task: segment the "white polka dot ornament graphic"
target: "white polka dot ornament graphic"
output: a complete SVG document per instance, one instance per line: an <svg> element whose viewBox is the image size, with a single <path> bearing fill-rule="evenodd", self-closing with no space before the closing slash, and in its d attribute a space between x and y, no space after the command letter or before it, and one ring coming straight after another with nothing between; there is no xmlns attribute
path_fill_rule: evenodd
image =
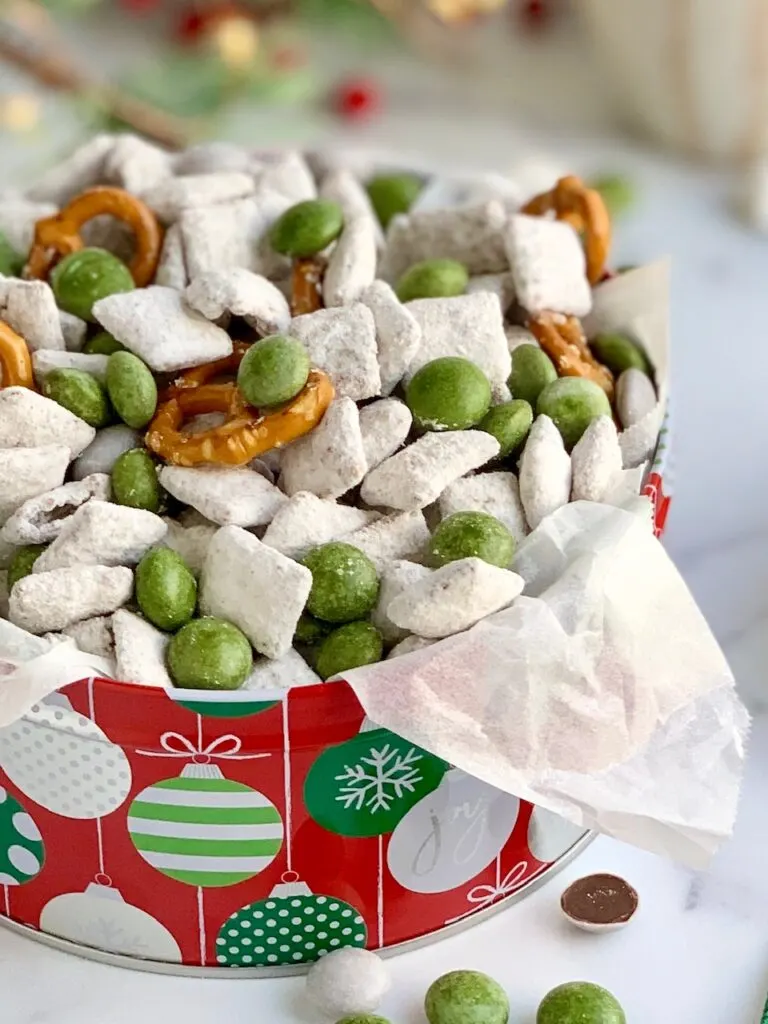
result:
<svg viewBox="0 0 768 1024"><path fill-rule="evenodd" d="M0 730L0 766L9 779L28 797L40 806L63 817L75 819L92 819L105 817L119 808L128 796L131 785L131 769L125 753L92 721L66 706L41 703L33 706L19 721Z"/></svg>
<svg viewBox="0 0 768 1024"><path fill-rule="evenodd" d="M0 785L0 885L9 886L18 886L30 881L38 875L43 866L45 855L42 837L34 821L21 804Z"/></svg>

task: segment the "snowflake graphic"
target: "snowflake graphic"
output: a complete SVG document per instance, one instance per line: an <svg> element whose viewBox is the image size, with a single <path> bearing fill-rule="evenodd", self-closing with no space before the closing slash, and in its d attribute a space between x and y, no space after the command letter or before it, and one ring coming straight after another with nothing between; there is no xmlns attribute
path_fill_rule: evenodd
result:
<svg viewBox="0 0 768 1024"><path fill-rule="evenodd" d="M404 755L388 743L379 749L372 747L367 757L361 757L359 764L353 766L345 765L343 774L335 776L336 781L344 783L335 799L347 809L361 810L366 807L372 815L380 810L389 811L395 800L400 798L406 793L413 793L416 785L423 780L419 769L413 766L424 756L412 747Z"/></svg>

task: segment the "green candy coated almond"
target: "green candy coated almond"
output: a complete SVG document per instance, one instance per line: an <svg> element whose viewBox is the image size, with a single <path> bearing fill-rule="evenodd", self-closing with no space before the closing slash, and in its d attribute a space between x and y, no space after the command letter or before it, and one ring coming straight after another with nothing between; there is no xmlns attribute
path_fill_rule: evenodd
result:
<svg viewBox="0 0 768 1024"><path fill-rule="evenodd" d="M555 366L545 352L535 345L523 344L516 347L512 353L512 371L507 381L513 398L527 401L534 408L541 392L547 385L557 379L557 372Z"/></svg>
<svg viewBox="0 0 768 1024"><path fill-rule="evenodd" d="M312 645L316 644L329 635L333 628L329 623L323 622L306 612L304 612L297 623L294 635L294 641L299 644Z"/></svg>
<svg viewBox="0 0 768 1024"><path fill-rule="evenodd" d="M425 998L425 1012L430 1024L507 1024L509 1017L509 1002L505 991L493 978L480 972L468 970L457 970L444 975L431 984Z"/></svg>
<svg viewBox="0 0 768 1024"><path fill-rule="evenodd" d="M378 1015L372 1014L353 1014L344 1017L337 1021L336 1024L390 1024L389 1020Z"/></svg>
<svg viewBox="0 0 768 1024"><path fill-rule="evenodd" d="M335 675L361 666L375 663L381 660L383 652L383 639L381 633L370 623L363 621L349 622L335 630L319 645L315 665L317 672L324 681Z"/></svg>
<svg viewBox="0 0 768 1024"><path fill-rule="evenodd" d="M125 347L107 331L101 331L86 341L83 347L82 351L87 354L99 354L108 356L118 351L124 351Z"/></svg>
<svg viewBox="0 0 768 1024"><path fill-rule="evenodd" d="M467 429L479 423L489 410L491 399L491 387L488 379L480 368L468 360L460 357L443 357L427 363L416 372L406 388L406 402L418 427L424 430L434 431Z"/></svg>
<svg viewBox="0 0 768 1024"><path fill-rule="evenodd" d="M17 277L21 275L25 262L24 257L17 252L4 234L0 231L0 275L11 277Z"/></svg>
<svg viewBox="0 0 768 1024"><path fill-rule="evenodd" d="M593 420L601 416L612 416L611 406L607 395L599 385L589 379L576 377L562 377L551 383L541 392L537 404L537 415L547 415L552 419L560 432L567 450L571 450L580 439Z"/></svg>
<svg viewBox="0 0 768 1024"><path fill-rule="evenodd" d="M420 178L412 174L393 174L377 176L368 183L367 189L370 200L382 226L386 229L393 218L398 214L407 213L423 189L424 183Z"/></svg>
<svg viewBox="0 0 768 1024"><path fill-rule="evenodd" d="M257 407L267 407L287 402L298 394L305 386L310 372L310 359L305 347L298 339L289 336L273 335L255 342L248 350L240 363L237 379L238 387L248 402Z"/></svg>
<svg viewBox="0 0 768 1024"><path fill-rule="evenodd" d="M522 448L533 421L533 411L531 405L526 401L519 398L492 408L480 422L478 428L489 433L499 441L500 447L499 458L505 458L515 454Z"/></svg>
<svg viewBox="0 0 768 1024"><path fill-rule="evenodd" d="M132 353L125 351L118 351L109 356L106 378L108 393L116 412L123 422L134 429L138 429L147 425L154 415L157 405L157 388L153 375L144 362Z"/></svg>
<svg viewBox="0 0 768 1024"><path fill-rule="evenodd" d="M197 601L197 581L182 558L170 548L156 547L147 552L140 561L135 571L135 592L136 600L142 612L149 621L162 630L173 631L187 623L193 616Z"/></svg>
<svg viewBox="0 0 768 1024"><path fill-rule="evenodd" d="M469 277L466 267L460 262L449 259L433 259L414 264L402 275L397 284L396 291L399 299L403 303L422 298L443 297L450 297L462 295L466 289Z"/></svg>
<svg viewBox="0 0 768 1024"><path fill-rule="evenodd" d="M167 664L174 683L181 688L215 690L234 690L241 686L252 670L253 656L249 641L237 627L226 621L211 617L205 617L188 622L169 642L167 654Z"/></svg>
<svg viewBox="0 0 768 1024"><path fill-rule="evenodd" d="M159 510L161 490L155 465L146 450L138 448L124 452L116 459L111 472L111 487L113 499L117 504L139 509L144 509L155 513Z"/></svg>
<svg viewBox="0 0 768 1024"><path fill-rule="evenodd" d="M107 425L111 418L111 411L107 395L98 380L91 374L81 370L72 368L59 368L51 371L46 375L43 386L44 395L56 402L93 427L99 428Z"/></svg>
<svg viewBox="0 0 768 1024"><path fill-rule="evenodd" d="M7 587L9 592L18 581L31 573L35 562L48 545L34 545L30 544L19 548L15 553L10 564L7 575Z"/></svg>
<svg viewBox="0 0 768 1024"><path fill-rule="evenodd" d="M631 180L625 176L617 174L607 174L596 177L589 182L589 187L600 193L611 216L617 217L628 210L636 202L636 190Z"/></svg>
<svg viewBox="0 0 768 1024"><path fill-rule="evenodd" d="M626 1017L620 1004L610 992L600 986L586 982L573 982L561 985L549 992L542 1001L537 1012L536 1024L626 1024Z"/></svg>
<svg viewBox="0 0 768 1024"><path fill-rule="evenodd" d="M626 335L619 333L604 333L598 335L590 342L590 346L597 359L611 370L617 376L627 369L636 368L648 374L649 370L648 360L642 350Z"/></svg>
<svg viewBox="0 0 768 1024"><path fill-rule="evenodd" d="M270 242L275 251L293 257L309 257L321 251L339 236L343 228L344 220L342 208L335 202L324 200L308 200L299 203L285 211L272 227L270 234Z"/></svg>
<svg viewBox="0 0 768 1024"><path fill-rule="evenodd" d="M429 545L430 561L437 568L454 561L469 557L475 557L502 568L507 568L511 562L515 551L515 540L506 526L494 516L480 511L456 512L441 522L435 530Z"/></svg>
<svg viewBox="0 0 768 1024"><path fill-rule="evenodd" d="M346 623L363 617L374 607L379 594L379 580L375 566L365 554L354 546L341 542L333 542L316 547L305 556L302 563L312 571L313 583L307 603L309 613L324 621L334 623Z"/></svg>
<svg viewBox="0 0 768 1024"><path fill-rule="evenodd" d="M132 291L135 286L130 270L121 260L106 250L98 248L85 248L64 257L53 269L50 280L58 306L62 309L84 320L93 321L93 305L101 299L112 294Z"/></svg>

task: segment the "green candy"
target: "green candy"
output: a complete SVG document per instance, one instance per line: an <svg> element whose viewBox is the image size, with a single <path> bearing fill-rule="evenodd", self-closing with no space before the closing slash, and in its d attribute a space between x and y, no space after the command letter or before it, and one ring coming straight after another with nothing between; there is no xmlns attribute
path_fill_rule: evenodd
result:
<svg viewBox="0 0 768 1024"><path fill-rule="evenodd" d="M412 174L393 174L377 176L368 183L367 189L370 200L382 226L386 229L393 218L398 214L407 213L423 189L424 183L420 178Z"/></svg>
<svg viewBox="0 0 768 1024"><path fill-rule="evenodd" d="M310 614L324 621L334 623L346 623L363 617L374 607L379 594L379 581L376 569L372 561L356 547L342 542L331 542L315 548L305 556L302 563L312 571L313 582L306 608Z"/></svg>
<svg viewBox="0 0 768 1024"><path fill-rule="evenodd" d="M0 231L0 274L10 277L19 277L22 273L25 262L24 257L17 252L4 234Z"/></svg>
<svg viewBox="0 0 768 1024"><path fill-rule="evenodd" d="M611 406L607 395L599 385L589 379L576 377L562 377L551 383L541 392L537 404L537 415L548 415L554 422L561 434L566 448L570 451L579 440L593 420L601 416L612 416Z"/></svg>
<svg viewBox="0 0 768 1024"><path fill-rule="evenodd" d="M285 211L272 227L269 238L273 249L278 252L291 257L309 257L323 250L338 237L344 227L344 218L341 206L335 202L324 200L308 200L299 203Z"/></svg>
<svg viewBox="0 0 768 1024"><path fill-rule="evenodd" d="M545 352L535 345L523 344L516 347L512 353L512 371L507 381L513 398L526 400L534 409L539 395L546 386L557 379L557 372L554 365Z"/></svg>
<svg viewBox="0 0 768 1024"><path fill-rule="evenodd" d="M597 359L611 370L617 376L629 368L636 368L647 374L649 370L648 360L640 348L626 335L619 333L606 333L598 335L590 342L590 346Z"/></svg>
<svg viewBox="0 0 768 1024"><path fill-rule="evenodd" d="M147 552L140 561L135 571L135 592L136 600L144 616L157 627L166 631L173 631L189 622L194 613L197 601L197 583L194 576L182 558L170 548L156 547Z"/></svg>
<svg viewBox="0 0 768 1024"><path fill-rule="evenodd" d="M272 335L256 342L249 348L242 360L238 372L237 381L238 387L248 402L255 407L268 407L286 402L294 397L305 387L310 371L310 359L305 347L298 339L281 335Z"/></svg>
<svg viewBox="0 0 768 1024"><path fill-rule="evenodd" d="M304 612L297 623L294 635L294 641L299 644L312 645L319 643L322 640L332 631L332 626Z"/></svg>
<svg viewBox="0 0 768 1024"><path fill-rule="evenodd" d="M82 351L87 354L99 354L108 356L118 351L125 351L125 347L107 331L101 331L86 341L83 347Z"/></svg>
<svg viewBox="0 0 768 1024"><path fill-rule="evenodd" d="M636 193L633 184L627 177L617 174L607 174L598 177L589 182L589 187L600 193L610 214L615 217L627 211L636 202Z"/></svg>
<svg viewBox="0 0 768 1024"><path fill-rule="evenodd" d="M406 402L418 427L427 431L461 430L473 427L481 421L489 410L491 399L491 387L488 379L480 368L468 360L460 357L443 357L427 363L416 372L406 388Z"/></svg>
<svg viewBox="0 0 768 1024"><path fill-rule="evenodd" d="M492 978L480 972L468 970L457 970L444 975L431 984L425 998L425 1012L430 1024L507 1024L509 1017L509 1001L503 988Z"/></svg>
<svg viewBox="0 0 768 1024"><path fill-rule="evenodd" d="M118 351L109 356L106 379L108 393L116 412L123 422L134 429L138 429L147 425L154 415L158 401L157 388L153 375L144 362L132 353L125 351Z"/></svg>
<svg viewBox="0 0 768 1024"><path fill-rule="evenodd" d="M361 666L375 663L381 660L383 652L383 639L381 634L373 625L364 621L354 621L342 626L335 630L320 644L315 663L316 672L325 680L335 675Z"/></svg>
<svg viewBox="0 0 768 1024"><path fill-rule="evenodd" d="M135 286L130 270L122 261L108 251L98 248L84 248L63 258L52 271L50 280L58 306L62 309L85 320L94 322L93 307L96 302L109 295L131 291Z"/></svg>
<svg viewBox="0 0 768 1024"><path fill-rule="evenodd" d="M536 1024L626 1024L626 1017L620 1004L610 992L600 986L586 982L572 982L557 987L548 993L540 1004L536 1019Z"/></svg>
<svg viewBox="0 0 768 1024"><path fill-rule="evenodd" d="M623 274L628 273L639 268L637 264L623 264L616 269L616 273L620 275Z"/></svg>
<svg viewBox="0 0 768 1024"><path fill-rule="evenodd" d="M111 487L113 499L117 504L139 509L144 509L156 513L160 506L160 496L161 492L156 467L146 450L139 448L123 452L116 460L111 470Z"/></svg>
<svg viewBox="0 0 768 1024"><path fill-rule="evenodd" d="M515 551L515 540L505 525L493 515L479 511L464 511L455 513L441 522L433 533L429 546L430 560L435 567L440 567L454 561L469 557L475 557L502 568L508 568Z"/></svg>
<svg viewBox="0 0 768 1024"><path fill-rule="evenodd" d="M19 548L15 553L8 568L7 579L7 586L9 593L19 580L32 573L34 564L47 545L31 544Z"/></svg>
<svg viewBox="0 0 768 1024"><path fill-rule="evenodd" d="M460 296L465 291L469 278L466 268L462 263L449 259L433 259L414 264L402 275L397 284L396 291L399 299L403 303L423 298Z"/></svg>
<svg viewBox="0 0 768 1024"><path fill-rule="evenodd" d="M84 371L72 368L59 368L51 371L46 375L43 386L44 395L56 402L93 427L99 428L107 425L111 418L111 410L107 395L98 380L92 375Z"/></svg>
<svg viewBox="0 0 768 1024"><path fill-rule="evenodd" d="M498 440L500 447L499 458L505 458L514 454L522 448L533 421L533 411L531 405L526 401L519 398L492 408L480 422L478 428L492 435Z"/></svg>
<svg viewBox="0 0 768 1024"><path fill-rule="evenodd" d="M237 627L226 621L211 617L205 617L188 622L171 640L168 646L167 659L168 669L175 684L181 688L213 690L236 690L243 684L252 670L253 656L249 641Z"/></svg>
<svg viewBox="0 0 768 1024"><path fill-rule="evenodd" d="M337 1021L336 1024L390 1024L390 1021L378 1015L372 1014L353 1014L344 1017Z"/></svg>

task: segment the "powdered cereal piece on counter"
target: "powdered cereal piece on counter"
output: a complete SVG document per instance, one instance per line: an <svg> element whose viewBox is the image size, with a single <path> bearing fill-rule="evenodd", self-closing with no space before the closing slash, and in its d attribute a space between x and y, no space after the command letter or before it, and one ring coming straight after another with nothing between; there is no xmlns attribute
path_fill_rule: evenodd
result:
<svg viewBox="0 0 768 1024"><path fill-rule="evenodd" d="M57 537L75 511L90 500L108 501L110 493L110 478L105 474L94 474L81 480L67 483L32 498L19 507L0 530L0 538L16 545L48 543Z"/></svg>
<svg viewBox="0 0 768 1024"><path fill-rule="evenodd" d="M111 567L95 565L86 565L58 569L45 573L31 574L18 581L13 588L9 601L9 619L13 624L34 634L60 631L77 622L97 616L110 614L129 601L133 588L133 571L125 566Z"/></svg>
<svg viewBox="0 0 768 1024"><path fill-rule="evenodd" d="M365 290L375 280L377 259L376 236L372 221L365 216L347 220L329 258L323 281L323 296L326 307L334 307L345 306L358 301Z"/></svg>
<svg viewBox="0 0 768 1024"><path fill-rule="evenodd" d="M332 402L319 425L311 432L284 449L281 462L282 472L280 482L283 489L289 496L301 491L309 491L322 498L338 498L360 482L368 471L357 407L352 398L340 398Z"/></svg>
<svg viewBox="0 0 768 1024"><path fill-rule="evenodd" d="M36 381L40 385L47 374L56 369L77 369L88 373L104 384L106 383L106 371L108 359L107 355L92 354L55 350L41 349L32 353L32 363Z"/></svg>
<svg viewBox="0 0 768 1024"><path fill-rule="evenodd" d="M625 429L641 422L657 405L657 398L655 389L649 377L642 371L636 368L629 368L619 376L616 387L616 403L620 421Z"/></svg>
<svg viewBox="0 0 768 1024"><path fill-rule="evenodd" d="M211 206L243 198L253 194L255 190L255 184L252 176L242 172L217 172L206 174L167 178L143 193L142 198L164 224L174 224L186 209L203 206Z"/></svg>
<svg viewBox="0 0 768 1024"><path fill-rule="evenodd" d="M262 335L281 334L287 331L292 320L288 302L280 290L266 278L244 268L231 268L223 271L212 271L194 278L186 289L185 299L192 308L210 320L217 321L227 313L243 318Z"/></svg>
<svg viewBox="0 0 768 1024"><path fill-rule="evenodd" d="M427 434L382 463L368 474L363 482L361 496L368 505L375 507L387 507L406 511L425 507L435 501L450 483L472 470L480 467L497 455L500 449L498 441L489 434L475 429Z"/></svg>
<svg viewBox="0 0 768 1024"><path fill-rule="evenodd" d="M19 447L0 450L0 523L4 523L12 514L28 500L59 486L63 483L69 461L69 450L62 445L52 445L24 448ZM2 421L2 412L0 408L0 424Z"/></svg>
<svg viewBox="0 0 768 1024"><path fill-rule="evenodd" d="M528 533L528 526L520 497L518 481L514 473L503 471L466 476L449 485L439 498L439 507L441 518L445 519L457 512L470 511L481 511L493 516L505 525L517 542L521 541Z"/></svg>
<svg viewBox="0 0 768 1024"><path fill-rule="evenodd" d="M114 651L116 662L117 678L122 681L137 684L162 687L172 687L172 682L165 666L165 653L170 637L154 626L142 617L126 609L118 609L112 617L112 629L114 637Z"/></svg>
<svg viewBox="0 0 768 1024"><path fill-rule="evenodd" d="M507 213L502 203L492 200L478 205L445 209L414 211L407 215L398 215L390 223L380 269L381 277L393 283L413 264L431 259L452 259L464 264L469 274L474 275L503 272L510 268L504 246L504 230L507 220Z"/></svg>
<svg viewBox="0 0 768 1024"><path fill-rule="evenodd" d="M64 628L62 634L73 639L80 650L98 656L110 658L114 655L114 638L112 630L113 616L105 615L82 620Z"/></svg>
<svg viewBox="0 0 768 1024"><path fill-rule="evenodd" d="M422 332L420 326L411 312L398 298L391 286L384 281L376 280L361 294L360 301L370 309L374 318L377 342L382 395L389 395L401 380L415 357L421 343Z"/></svg>
<svg viewBox="0 0 768 1024"><path fill-rule="evenodd" d="M326 174L321 181L319 192L320 198L338 203L341 207L346 221L361 218L370 219L377 249L384 244L384 234L367 192L356 176L349 169L335 169Z"/></svg>
<svg viewBox="0 0 768 1024"><path fill-rule="evenodd" d="M568 502L570 498L572 479L571 459L565 449L561 434L548 416L540 415L534 421L519 463L519 484L520 496L530 528L535 529L544 518Z"/></svg>
<svg viewBox="0 0 768 1024"><path fill-rule="evenodd" d="M398 399L387 398L372 403L360 410L360 427L363 439L363 444L369 470L378 465L396 451L406 440L412 424L412 414L406 405Z"/></svg>
<svg viewBox="0 0 768 1024"><path fill-rule="evenodd" d="M622 453L615 425L610 417L602 416L592 422L575 446L571 454L572 470L572 500L585 500L599 502L604 500L614 482L622 470Z"/></svg>
<svg viewBox="0 0 768 1024"><path fill-rule="evenodd" d="M86 322L78 317L63 310L59 310L59 319L66 350L70 352L80 352L85 344L87 337L88 326Z"/></svg>
<svg viewBox="0 0 768 1024"><path fill-rule="evenodd" d="M213 537L218 529L218 525L210 522L199 515L199 521L194 521L187 523L168 517L164 517L164 521L168 527L168 531L162 543L180 555L192 573L197 576L201 572L207 550Z"/></svg>
<svg viewBox="0 0 768 1024"><path fill-rule="evenodd" d="M0 448L35 447L50 445L63 445L69 450L70 458L76 457L91 443L96 433L95 429L55 402L26 388L13 386L0 389Z"/></svg>
<svg viewBox="0 0 768 1024"><path fill-rule="evenodd" d="M406 305L422 328L422 341L407 371L406 378L410 379L421 367L441 357L463 357L471 361L483 371L493 386L505 385L511 371L511 359L506 338L500 306L495 297L487 292L448 298L432 298L416 300Z"/></svg>
<svg viewBox="0 0 768 1024"><path fill-rule="evenodd" d="M196 366L226 357L234 351L232 341L225 332L191 309L175 289L157 286L111 295L94 303L93 312L98 322L129 350L143 360L152 369L159 372L171 372Z"/></svg>
<svg viewBox="0 0 768 1024"><path fill-rule="evenodd" d="M13 249L22 256L29 252L32 245L36 222L58 212L58 207L51 203L30 201L22 197L0 199L0 231Z"/></svg>
<svg viewBox="0 0 768 1024"><path fill-rule="evenodd" d="M344 537L345 542L359 548L374 564L378 572L383 572L387 565L396 560L418 560L422 558L430 538L430 534L423 514L419 509L410 512L390 514Z"/></svg>
<svg viewBox="0 0 768 1024"><path fill-rule="evenodd" d="M506 313L516 297L513 278L510 272L480 275L470 278L466 288L466 294L472 294L479 292L489 292L497 297L501 306L502 313Z"/></svg>
<svg viewBox="0 0 768 1024"><path fill-rule="evenodd" d="M420 564L403 560L396 560L386 565L381 572L379 596L377 604L371 614L371 622L380 632L386 643L397 643L405 639L409 632L396 625L388 616L388 607L391 601L402 593L406 588L430 575L432 570Z"/></svg>
<svg viewBox="0 0 768 1024"><path fill-rule="evenodd" d="M100 430L94 439L74 462L72 468L72 475L75 480L80 480L94 473L110 474L117 458L126 451L142 447L141 435L136 431L123 424L118 424Z"/></svg>
<svg viewBox="0 0 768 1024"><path fill-rule="evenodd" d="M564 222L518 214L510 218L506 235L506 248L513 276L517 301L528 313L537 314L547 310L584 317L592 308L592 293L586 273L586 259L580 240L572 227Z"/></svg>
<svg viewBox="0 0 768 1024"><path fill-rule="evenodd" d="M103 170L104 181L118 186L133 194L142 195L172 175L172 158L169 153L155 145L135 135L127 133L116 136L105 158Z"/></svg>
<svg viewBox="0 0 768 1024"><path fill-rule="evenodd" d="M262 658L255 660L253 670L242 686L241 690L287 690L297 686L320 684L320 678L295 649L291 649L278 659Z"/></svg>
<svg viewBox="0 0 768 1024"><path fill-rule="evenodd" d="M162 518L148 511L96 500L92 500L82 505L66 522L60 533L38 558L33 571L40 573L77 565L93 565L112 566L136 564L146 552L164 538L168 528Z"/></svg>
<svg viewBox="0 0 768 1024"><path fill-rule="evenodd" d="M54 203L58 208L64 206L69 200L83 191L103 180L106 157L116 142L116 136L104 133L97 135L75 151L71 156L55 165L26 192L29 200Z"/></svg>
<svg viewBox="0 0 768 1024"><path fill-rule="evenodd" d="M317 192L313 176L302 154L296 151L289 151L266 163L256 177L257 185L260 190L272 190L289 200L291 205L316 198Z"/></svg>
<svg viewBox="0 0 768 1024"><path fill-rule="evenodd" d="M277 512L287 501L286 496L260 474L247 468L236 469L213 467L192 468L165 466L159 470L159 479L162 486L177 499L195 508L208 520L223 526L234 525L244 527L251 527L269 523Z"/></svg>
<svg viewBox="0 0 768 1024"><path fill-rule="evenodd" d="M174 155L172 162L173 173L179 176L206 174L225 171L247 171L253 160L252 154L242 146L226 142L211 141L196 144Z"/></svg>
<svg viewBox="0 0 768 1024"><path fill-rule="evenodd" d="M334 501L321 499L311 492L301 491L293 495L288 502L279 509L262 538L263 543L298 561L311 549L331 541L337 540L379 518L377 513L339 504Z"/></svg>
<svg viewBox="0 0 768 1024"><path fill-rule="evenodd" d="M259 541L256 537L237 527L231 526L220 529L210 545L201 576L200 607L204 614L218 616L238 626L245 634L259 653L274 659L282 657L290 650L296 625L307 601L312 584L312 575L309 569Z"/></svg>
<svg viewBox="0 0 768 1024"><path fill-rule="evenodd" d="M290 335L299 339L308 351L312 365L326 372L332 379L338 398L349 398L358 401L381 394L381 379L378 365L375 326L372 312L360 302L350 306L321 310L294 318L289 329Z"/></svg>
<svg viewBox="0 0 768 1024"><path fill-rule="evenodd" d="M64 337L55 298L49 285L42 281L23 281L11 278L0 278L0 319L6 323L25 340L30 351L38 349L56 349L63 350L65 346Z"/></svg>
<svg viewBox="0 0 768 1024"><path fill-rule="evenodd" d="M510 354L519 346L524 344L528 344L540 347L538 341L531 331L522 326L507 324L505 326L505 333Z"/></svg>
<svg viewBox="0 0 768 1024"><path fill-rule="evenodd" d="M204 272L240 267L262 272L262 258L259 245L273 222L290 205L290 201L274 192L267 196L261 195L210 206L192 208L185 210L179 221L187 270L191 280Z"/></svg>
<svg viewBox="0 0 768 1024"><path fill-rule="evenodd" d="M432 640L414 635L409 635L389 651L386 661L397 658L431 646L438 641Z"/></svg>
<svg viewBox="0 0 768 1024"><path fill-rule="evenodd" d="M155 284L181 291L185 289L188 283L188 277L180 224L173 224L166 232L164 238L155 278Z"/></svg>
<svg viewBox="0 0 768 1024"><path fill-rule="evenodd" d="M427 577L408 586L388 604L387 614L395 624L408 631L430 639L440 639L468 629L487 616L507 607L523 590L524 580L514 572L491 565L481 559L472 557L454 561L433 572Z"/></svg>

